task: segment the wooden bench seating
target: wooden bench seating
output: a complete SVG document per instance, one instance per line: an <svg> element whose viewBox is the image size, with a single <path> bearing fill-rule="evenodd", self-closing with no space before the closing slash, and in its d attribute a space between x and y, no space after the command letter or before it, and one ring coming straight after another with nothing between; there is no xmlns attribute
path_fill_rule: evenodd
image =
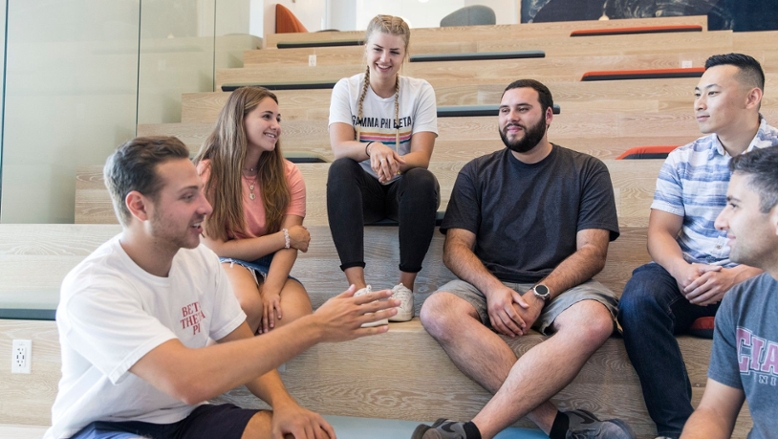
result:
<svg viewBox="0 0 778 439"><path fill-rule="evenodd" d="M611 112L625 113L671 111L691 112L694 88L698 83L698 78L681 78L669 80L646 80L623 83L553 81L543 82L549 87L556 103L563 107L565 114L588 112L602 113ZM328 89L318 90L280 90L274 92L278 98L283 121L298 119L328 119L332 91ZM492 83L442 85L432 82L438 106L473 105L498 105L503 91L508 84L496 81ZM219 92L183 93L181 122L188 123L192 122L215 123L221 110L229 97L230 93ZM778 108L778 98L769 98L762 103L764 108Z"/></svg>
<svg viewBox="0 0 778 439"><path fill-rule="evenodd" d="M654 184L663 160L628 161L606 160L606 164L610 169L621 227L646 227L649 208L653 197ZM102 167L98 166L79 167L77 178L75 216L76 224L117 224L108 192L103 183ZM326 200L326 185L329 163L320 164L298 164L306 183L307 193L307 204L306 225L327 225ZM436 176L440 184L441 192L441 204L439 210L445 211L457 174L465 162L432 160L429 168Z"/></svg>
<svg viewBox="0 0 778 439"><path fill-rule="evenodd" d="M684 144L701 136L690 105L686 108L670 112L652 113L603 113L566 111L554 117L550 130L550 137L553 141L574 149L604 158L616 157L630 147L648 144ZM459 147L470 142L469 147L483 150L481 142L491 143L488 151L501 144L496 132L497 118L490 116L475 117L441 118L437 121L439 133L433 158L449 161L463 159L448 156ZM306 151L331 161L332 155L329 144L328 122L326 117L313 120L296 119L283 121L281 143L284 151ZM178 137L195 153L212 129L213 123L182 123L172 124L138 125L138 135L169 135ZM763 108L762 112L768 120L778 120L778 109ZM644 139L637 143L624 142L630 138ZM590 149L591 144L595 146L594 151Z"/></svg>
<svg viewBox="0 0 778 439"><path fill-rule="evenodd" d="M282 378L293 396L305 407L325 414L420 421L430 421L442 416L460 419L471 419L489 398L489 394L459 372L443 351L415 319L407 323L393 324L388 334L344 343L318 345L286 363ZM0 424L50 425L50 408L55 398L60 372L58 336L54 322L39 322L0 320L0 351L9 350L11 337L33 339L33 374L11 376L4 367L0 372ZM641 438L652 438L654 431L645 409L636 375L628 360L621 338L612 337L592 357L575 380L552 399L561 408L583 407L606 417L618 417L627 421ZM679 338L693 388L693 401L697 405L705 388L707 365L711 343L707 340L684 336ZM232 402L248 407L264 407L241 386L212 402ZM519 356L544 339L536 334L513 340L505 339ZM745 438L752 421L745 407L739 418L733 438ZM31 430L41 434L41 428L19 426L16 430L6 426L0 430L27 433ZM516 425L532 427L525 419ZM2 436L16 438L35 437L30 431L29 436ZM402 377L388 371L403 371Z"/></svg>
<svg viewBox="0 0 778 439"><path fill-rule="evenodd" d="M568 36L574 30L584 28L598 28L602 29L647 26L674 25L701 25L704 31L707 30L707 16L687 16L685 17L661 17L642 19L624 19L603 21L597 20L541 23L526 23L510 25L460 26L436 28L412 28L412 39L432 43L444 43L452 40L452 35L461 40L467 38L473 41L479 41L498 38L536 38L560 36ZM264 40L265 48L274 48L280 42L338 41L345 40L356 40L364 38L364 31L346 31L340 32L300 33L292 34L268 34Z"/></svg>
<svg viewBox="0 0 778 439"><path fill-rule="evenodd" d="M413 33L408 52L411 57L416 56L469 53L509 52L522 51L544 51L546 58L557 57L582 56L657 55L657 47L663 47L663 54L679 54L679 68L681 58L693 61L695 65L701 65L709 54L732 51L734 34L730 31L713 31L695 34L686 34L680 39L678 35L668 34L606 36L583 38L570 38L566 36L539 38L506 38L502 36L473 40L468 33L452 35L450 41L430 43L420 39ZM244 52L244 66L267 64L292 64L302 66L309 66L309 55L316 55L316 66L357 64L363 62L365 47L360 45L348 47L322 47L276 50L272 49L248 50Z"/></svg>
<svg viewBox="0 0 778 439"><path fill-rule="evenodd" d="M639 54L637 55L605 55L556 57L510 60L498 60L407 63L403 66L403 74L412 77L423 78L434 84L456 85L464 83L475 84L496 82L507 84L518 78L531 76L543 81L578 81L583 73L593 70L618 70L669 69L681 67L683 58L676 54ZM260 64L231 69L218 69L216 75L216 82L218 90L225 85L246 85L279 82L337 81L338 79L364 72L365 66L361 61L346 64L309 67L281 64ZM702 56L698 54L696 59L701 63L708 55Z"/></svg>

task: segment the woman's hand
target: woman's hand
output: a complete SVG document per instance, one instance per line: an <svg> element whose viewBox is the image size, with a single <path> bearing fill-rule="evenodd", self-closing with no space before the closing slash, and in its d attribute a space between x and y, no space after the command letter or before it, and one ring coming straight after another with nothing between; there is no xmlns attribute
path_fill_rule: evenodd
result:
<svg viewBox="0 0 778 439"><path fill-rule="evenodd" d="M310 241L310 234L304 226L300 225L293 225L287 229L289 234L290 242L290 247L299 250L303 252L307 252Z"/></svg>
<svg viewBox="0 0 778 439"><path fill-rule="evenodd" d="M282 312L280 304L280 292L276 291L270 291L264 284L263 287L260 291L260 294L263 305L261 318L257 333L260 334L266 333L275 328L276 319L280 320L282 317Z"/></svg>
<svg viewBox="0 0 778 439"><path fill-rule="evenodd" d="M404 159L394 150L380 142L372 142L369 147L371 167L376 173L380 182L385 183L389 181L399 173L401 165L405 164Z"/></svg>

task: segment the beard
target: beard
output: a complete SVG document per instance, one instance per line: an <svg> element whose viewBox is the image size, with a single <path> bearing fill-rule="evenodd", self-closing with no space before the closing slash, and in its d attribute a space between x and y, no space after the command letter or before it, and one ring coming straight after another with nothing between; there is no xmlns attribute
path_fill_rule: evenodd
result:
<svg viewBox="0 0 778 439"><path fill-rule="evenodd" d="M533 126L528 127L517 124L509 124L503 129L498 129L501 138L506 147L518 153L525 153L533 149L543 138L547 130L546 117L545 113L544 113L541 120ZM522 138L513 142L509 141L505 132L509 125L517 125L524 129L525 134Z"/></svg>

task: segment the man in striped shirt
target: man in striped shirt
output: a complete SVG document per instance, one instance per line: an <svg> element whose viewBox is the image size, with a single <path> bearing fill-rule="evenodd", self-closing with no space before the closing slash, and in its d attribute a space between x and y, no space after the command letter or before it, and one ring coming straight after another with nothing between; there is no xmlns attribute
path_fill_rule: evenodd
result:
<svg viewBox="0 0 778 439"><path fill-rule="evenodd" d="M764 88L764 74L760 65L754 58L741 54L713 55L706 62L706 70L695 89L694 111L701 132L708 135L671 152L659 173L648 225L648 250L654 261L636 269L624 289L620 304L620 319L628 355L639 376L647 408L657 427L658 437L678 438L693 409L691 402L691 386L675 335L687 331L697 318L715 315L720 301L732 285L762 273L757 269L730 261L726 233L715 229L714 220L726 205L726 193L731 174L728 166L731 158L757 148L778 145L778 130L768 125L759 112Z"/></svg>

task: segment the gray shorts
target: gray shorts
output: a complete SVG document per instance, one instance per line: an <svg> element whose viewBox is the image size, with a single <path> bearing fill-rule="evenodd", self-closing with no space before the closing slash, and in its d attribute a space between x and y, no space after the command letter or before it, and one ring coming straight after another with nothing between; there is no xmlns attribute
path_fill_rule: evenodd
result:
<svg viewBox="0 0 778 439"><path fill-rule="evenodd" d="M617 319L618 310L617 305L618 299L615 293L597 281L591 280L565 291L551 300L544 308L532 328L548 336L547 330L561 313L574 304L583 300L595 300L607 308L611 315L616 329L621 332ZM491 327L485 295L473 285L460 279L449 281L435 292L448 292L466 301L474 307L482 323L488 327ZM533 283L519 283L503 282L504 285L519 293L523 294L533 287Z"/></svg>

